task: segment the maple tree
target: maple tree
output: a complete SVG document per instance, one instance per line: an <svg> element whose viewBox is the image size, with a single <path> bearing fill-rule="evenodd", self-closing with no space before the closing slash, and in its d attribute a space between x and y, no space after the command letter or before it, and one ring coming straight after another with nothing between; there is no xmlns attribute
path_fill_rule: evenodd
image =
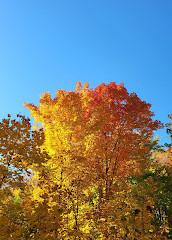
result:
<svg viewBox="0 0 172 240"><path fill-rule="evenodd" d="M17 119L11 119L10 114L7 119L2 119L0 126L0 225L5 227L1 231L0 239L6 239L7 236L13 234L17 236L17 228L20 224L16 225L16 221L20 221L21 215L19 209L21 210L21 206L19 206L15 200L16 193L18 190L18 195L19 197L19 192L23 192L26 184L26 180L32 173L34 171L39 169L42 163L46 161L48 155L39 148L44 140L44 134L41 130L37 131L32 131L31 128L30 119L25 117L21 115L17 115ZM12 219L19 219L14 222L12 222Z"/></svg>
<svg viewBox="0 0 172 240"><path fill-rule="evenodd" d="M45 156L40 151L39 147L44 140L43 133L42 131L31 131L30 119L20 115L16 115L20 120L11 120L11 116L9 114L7 119L3 119L0 125L0 146L1 166L0 164L1 172L1 178L0 187L9 186L13 187L17 182L21 183L23 179L24 173L29 174L29 169L40 165L45 161Z"/></svg>
<svg viewBox="0 0 172 240"><path fill-rule="evenodd" d="M36 106L31 103L23 105L31 111L31 116L35 119L34 130L31 130L30 121L19 115L20 121L16 121L8 119L3 120L0 133L1 141L0 149L2 154L2 184L1 191L3 196L8 188L10 192L9 198L4 199L1 209L1 221L6 216L0 235L0 239L65 239L136 239L166 239L170 236L169 232L170 220L169 204L165 204L165 199L170 199L169 190L171 176L169 168L164 168L161 164L164 154L156 152L156 140L152 140L154 131L163 127L161 122L152 120L154 115L150 110L151 105L143 101L134 93L129 94L123 84L118 85L113 82L107 85L103 83L94 89L89 88L87 82L83 86L78 82L75 91L56 90L56 96L53 100L49 92L42 94L40 98L40 105ZM163 218L157 213L159 206L164 214ZM158 165L154 160L158 155L161 160ZM30 171L32 174L24 178L24 174L29 174Z"/></svg>
<svg viewBox="0 0 172 240"><path fill-rule="evenodd" d="M98 211L99 219L101 218L109 200L114 197L114 190L118 182L127 177L131 173L136 175L145 169L150 155L150 150L148 146L154 130L158 129L162 126L160 122L151 120L154 114L150 111L151 105L144 102L139 99L135 93L129 94L122 84L118 85L111 83L107 85L102 84L94 90L89 88L88 84L84 84L83 89L80 83L78 83L75 92L67 92L63 90L57 90L55 99L51 99L50 93L47 92L41 96L39 107L32 104L24 104L31 112L32 117L34 117L36 123L42 123L45 135L45 140L43 146L49 154L52 157L47 166L54 174L54 181L61 186L60 198L64 200L63 195L66 189L72 190L72 198L67 201L70 211L71 218L70 227L76 230L76 234L85 234L82 219L86 219L87 226L95 225L97 219L90 225L91 219L87 219L88 213L86 203L92 194L97 196L94 204L92 204L91 212ZM85 209L85 213L81 214L83 198L85 198ZM102 237L108 238L104 231ZM85 191L85 197L82 196ZM73 208L71 212L71 205Z"/></svg>

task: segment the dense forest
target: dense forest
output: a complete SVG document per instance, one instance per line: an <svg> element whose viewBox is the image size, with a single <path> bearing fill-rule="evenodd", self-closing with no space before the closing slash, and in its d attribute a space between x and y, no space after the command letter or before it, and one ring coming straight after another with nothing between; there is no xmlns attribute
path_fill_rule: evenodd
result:
<svg viewBox="0 0 172 240"><path fill-rule="evenodd" d="M87 82L83 86L78 82L75 91L56 90L56 97L52 99L49 92L45 92L40 98L40 105L36 106L31 103L24 103L34 119L34 125L31 127L31 120L22 115L17 115L15 120L9 115L0 122L0 240L81 240L107 239L112 240L148 240L172 239L172 156L171 145L160 146L157 139L153 139L154 131L166 127L168 136L172 139L172 115L169 115L169 121L166 125L154 119L154 114L150 109L152 105L141 100L135 93L129 94L123 84L118 85L114 82L106 85L103 83L94 89L89 88Z"/></svg>

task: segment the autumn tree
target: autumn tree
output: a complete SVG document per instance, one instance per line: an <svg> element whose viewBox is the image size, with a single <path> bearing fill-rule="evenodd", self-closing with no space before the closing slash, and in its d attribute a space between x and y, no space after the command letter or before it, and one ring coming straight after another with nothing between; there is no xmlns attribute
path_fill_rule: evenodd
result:
<svg viewBox="0 0 172 240"><path fill-rule="evenodd" d="M38 131L32 131L31 128L30 119L25 117L21 115L17 115L19 120L11 119L9 114L7 119L3 119L0 125L0 146L1 166L0 164L1 170L1 183L0 187L10 186L12 187L16 186L17 183L21 183L24 177L24 174L29 174L33 168L41 165L46 160L46 155L42 153L39 147L44 141L44 134L41 129Z"/></svg>
<svg viewBox="0 0 172 240"><path fill-rule="evenodd" d="M28 178L30 178L34 171L38 171L41 167L43 163L45 163L48 156L45 152L40 149L40 145L44 142L44 134L42 130L36 131L32 131L30 121L30 119L25 117L21 115L17 115L17 119L11 119L11 115L8 115L8 118L4 119L0 122L0 227L0 239L19 239L21 236L22 226L24 222L23 219L23 209L19 202L20 199L24 191L26 184Z"/></svg>
<svg viewBox="0 0 172 240"><path fill-rule="evenodd" d="M118 85L114 82L106 85L104 83L92 90L86 82L83 87L78 81L75 91L56 90L56 97L52 99L49 92L44 93L41 97L39 106L24 103L35 119L34 130L32 130L29 118L19 115L17 120L12 120L10 115L0 123L0 156L1 160L0 169L0 239L38 239L54 239L58 240L77 239L146 239L167 239L171 234L169 229L171 225L170 218L171 214L170 209L171 199L169 190L171 182L171 170L169 162L164 160L170 157L170 153L157 151L157 141L152 139L154 131L162 127L161 122L152 120L154 114L150 110L151 105L143 101L134 93L129 94L123 84ZM168 127L170 133L170 123Z"/></svg>
<svg viewBox="0 0 172 240"><path fill-rule="evenodd" d="M131 207L131 202L134 199L129 197L129 193L133 187L127 180L130 175L137 176L142 173L147 169L150 156L150 150L149 146L154 131L162 127L161 123L152 119L154 115L150 110L151 105L143 101L134 93L129 94L123 84L118 85L114 82L106 85L103 83L94 90L90 88L86 82L83 87L78 82L75 92L71 91L57 90L56 97L52 99L49 92L44 93L41 97L39 107L32 104L25 104L37 124L42 127L45 135L45 140L41 148L46 150L51 157L46 165L48 171L52 173L51 178L53 185L58 187L58 196L55 201L59 204L67 206L62 211L63 223L66 230L66 238L75 239L93 238L106 239L111 239L113 235L118 239L133 230L126 227L125 221L120 220L125 218L124 213L132 214L135 210L136 204ZM47 184L45 180L45 194L48 193L46 189ZM112 217L112 208L116 211ZM121 208L123 212L119 214ZM142 234L144 234L145 229L143 229Z"/></svg>

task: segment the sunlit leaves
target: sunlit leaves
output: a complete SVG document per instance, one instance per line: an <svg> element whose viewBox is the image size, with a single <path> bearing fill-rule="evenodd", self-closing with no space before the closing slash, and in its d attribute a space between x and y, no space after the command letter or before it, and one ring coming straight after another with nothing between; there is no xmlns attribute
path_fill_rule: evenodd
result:
<svg viewBox="0 0 172 240"><path fill-rule="evenodd" d="M143 101L134 93L129 94L123 84L118 85L113 82L107 85L103 83L94 89L89 88L88 82L83 86L78 82L75 91L56 90L56 97L52 99L50 93L46 92L40 96L40 105L36 106L31 103L23 105L31 111L31 116L35 118L34 131L31 131L30 121L21 116L19 120L3 119L0 128L2 162L0 166L2 183L15 187L5 194L10 196L0 203L5 205L8 217L6 220L8 228L10 227L9 218L15 227L10 230L11 238L32 239L110 239L166 239L162 235L168 226L165 221L161 221L160 225L156 225L160 218L156 217L156 209L160 206L165 216L170 216L168 209L169 204L165 205L161 194L165 193L166 199L170 199L167 188L170 184L170 177L167 185L164 179L169 176L169 169L161 169L154 158L158 156L161 163L164 155L152 154L153 148L152 136L154 131L162 127L162 123L151 119L154 115L150 110L151 105ZM31 171L32 176L23 178L23 173ZM8 212L7 208L15 205L14 211ZM23 188L15 182L25 183ZM13 215L19 220L14 222ZM2 195L6 191L2 188Z"/></svg>
<svg viewBox="0 0 172 240"><path fill-rule="evenodd" d="M135 198L126 192L131 191L131 189L127 183L127 176L133 174L136 176L146 169L150 156L150 149L148 146L154 130L163 127L160 122L151 120L154 115L150 110L151 105L139 99L135 93L129 94L123 84L118 85L114 83L106 85L103 83L94 90L90 88L87 83L82 86L78 81L75 92L68 92L61 90L56 90L56 96L53 100L48 91L40 97L40 106L35 106L32 104L24 104L31 111L31 115L35 118L35 122L43 125L45 136L43 147L52 157L46 165L53 174L52 180L62 187L60 187L60 205L64 200L71 212L63 215L63 217L68 219L71 231L75 230L80 236L88 231L88 225L97 228L97 236L107 239L112 234L119 234L118 238L126 232L126 227L121 219L126 218L125 213L130 215L137 206L136 201L132 211L130 203ZM115 211L119 218L115 220L116 228L109 220L99 225L95 224L102 221L100 219L108 219L112 213L112 207ZM64 199L64 195L67 188L70 194ZM87 190L89 193L87 197L82 193ZM121 206L123 210L120 215L118 206ZM124 189L118 187L123 181ZM129 206L124 208L122 199L126 200L124 206ZM108 223L112 225L110 230L109 225L105 227ZM98 197L92 199L93 195ZM85 226L82 219L85 219ZM111 230L111 234L106 232Z"/></svg>

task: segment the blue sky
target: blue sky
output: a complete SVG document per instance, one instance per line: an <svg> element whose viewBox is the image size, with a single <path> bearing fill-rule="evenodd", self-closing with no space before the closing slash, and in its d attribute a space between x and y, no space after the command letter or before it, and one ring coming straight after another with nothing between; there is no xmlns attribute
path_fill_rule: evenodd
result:
<svg viewBox="0 0 172 240"><path fill-rule="evenodd" d="M35 104L39 104L39 94L49 90L54 98L56 89L75 90L75 81L88 82L93 89L102 83L109 83L113 81L119 83L123 83L129 92L136 92L141 99L152 104L152 109L155 113L155 118L165 123L168 122L168 114L172 113L172 107L171 103L172 91L172 0L146 0L142 1L134 0L41 0L31 0L27 1L19 0L0 0L0 119L5 118L9 112L14 116L18 113L24 114L29 117L31 113L23 107L23 102L31 102ZM167 141L167 136L164 129L156 133L156 135L162 136L161 144Z"/></svg>

